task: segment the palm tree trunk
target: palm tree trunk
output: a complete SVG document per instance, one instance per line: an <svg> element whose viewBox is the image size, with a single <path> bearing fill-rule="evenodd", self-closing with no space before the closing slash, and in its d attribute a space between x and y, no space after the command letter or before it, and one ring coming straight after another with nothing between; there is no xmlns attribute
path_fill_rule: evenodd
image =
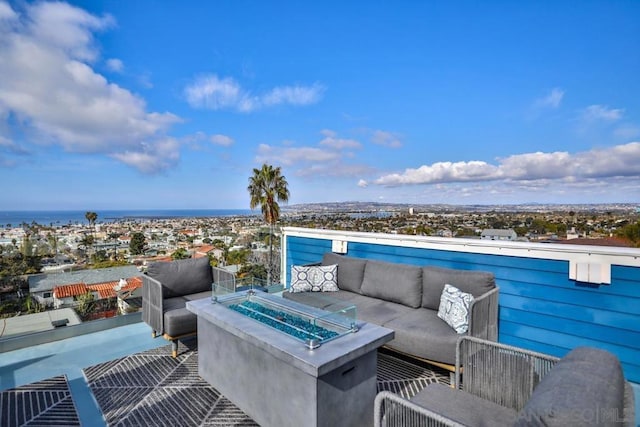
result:
<svg viewBox="0 0 640 427"><path fill-rule="evenodd" d="M269 248L269 256L267 272L267 286L271 286L272 264L273 241L273 231L274 227L273 224L270 224Z"/></svg>

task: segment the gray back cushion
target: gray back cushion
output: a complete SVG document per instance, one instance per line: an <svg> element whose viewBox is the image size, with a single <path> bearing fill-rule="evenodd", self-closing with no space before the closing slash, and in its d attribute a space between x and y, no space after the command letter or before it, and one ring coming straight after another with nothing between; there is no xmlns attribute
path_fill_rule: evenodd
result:
<svg viewBox="0 0 640 427"><path fill-rule="evenodd" d="M329 252L328 252L323 255L322 265L338 265L338 289L359 293L360 293L364 274L364 271L367 260L339 255Z"/></svg>
<svg viewBox="0 0 640 427"><path fill-rule="evenodd" d="M578 347L558 362L549 373L545 375L520 413L516 425L573 426L593 425L606 426L620 425L615 421L621 419L623 414L625 382L620 364L616 356L604 350L591 347Z"/></svg>
<svg viewBox="0 0 640 427"><path fill-rule="evenodd" d="M361 292L364 295L398 303L414 308L420 307L422 299L422 268L411 265L369 260L365 266Z"/></svg>
<svg viewBox="0 0 640 427"><path fill-rule="evenodd" d="M164 298L188 295L193 293L211 290L211 286L213 281L212 270L209 263L209 258L203 258L180 260L169 262L156 262L149 265L147 271L147 275L159 281L163 286L163 294Z"/></svg>
<svg viewBox="0 0 640 427"><path fill-rule="evenodd" d="M422 306L429 309L438 310L441 296L445 284L449 284L459 289L463 292L470 293L475 297L478 297L495 287L495 278L493 273L480 271L471 271L428 266L423 267L423 279Z"/></svg>

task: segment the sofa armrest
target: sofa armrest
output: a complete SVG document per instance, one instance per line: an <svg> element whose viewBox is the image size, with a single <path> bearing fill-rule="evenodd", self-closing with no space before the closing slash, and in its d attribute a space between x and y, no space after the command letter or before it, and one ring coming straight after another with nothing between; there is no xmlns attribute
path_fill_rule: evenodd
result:
<svg viewBox="0 0 640 427"><path fill-rule="evenodd" d="M493 341L497 341L498 319L498 305L499 287L495 288L474 299L470 306L469 325L467 335Z"/></svg>
<svg viewBox="0 0 640 427"><path fill-rule="evenodd" d="M462 425L453 420L447 418L388 391L381 391L376 396L374 403L374 427L404 427L410 425L415 425L435 427L457 427Z"/></svg>
<svg viewBox="0 0 640 427"><path fill-rule="evenodd" d="M142 307L143 311L142 315L143 321L149 325L155 334L164 334L164 326L163 322L164 318L163 299L163 292L162 285L158 280L146 275L142 275L143 288L142 289Z"/></svg>
<svg viewBox="0 0 640 427"><path fill-rule="evenodd" d="M463 336L458 339L456 350L455 383L462 390L502 406L520 411L531 396L534 389L540 381L553 367L559 361L557 357L491 341L468 336Z"/></svg>

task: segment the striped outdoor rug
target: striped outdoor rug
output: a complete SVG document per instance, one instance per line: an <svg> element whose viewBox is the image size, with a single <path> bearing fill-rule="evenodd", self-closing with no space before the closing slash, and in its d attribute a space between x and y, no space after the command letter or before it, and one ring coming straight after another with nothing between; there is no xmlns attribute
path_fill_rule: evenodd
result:
<svg viewBox="0 0 640 427"><path fill-rule="evenodd" d="M85 376L108 425L165 426L255 426L255 422L198 375L197 360L197 342L193 339L185 344L180 343L178 359L171 358L170 345L83 369ZM412 396L428 384L433 382L448 383L449 379L447 371L434 371L425 366L417 365L387 351L380 351L378 361L378 390L388 390L406 397Z"/></svg>
<svg viewBox="0 0 640 427"><path fill-rule="evenodd" d="M6 427L23 426L80 426L79 418L70 391L66 376L62 375L0 392L0 426Z"/></svg>

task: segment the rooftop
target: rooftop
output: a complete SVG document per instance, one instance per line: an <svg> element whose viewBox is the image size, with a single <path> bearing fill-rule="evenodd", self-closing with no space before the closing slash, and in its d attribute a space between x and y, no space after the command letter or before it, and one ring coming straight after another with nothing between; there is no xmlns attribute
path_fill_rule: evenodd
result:
<svg viewBox="0 0 640 427"><path fill-rule="evenodd" d="M132 324L7 352L0 354L0 391L7 397L0 399L0 406L5 420L13 413L23 415L18 409L21 401L17 396L45 388L49 394L52 388L66 385L81 425L114 425L119 422L136 425L156 425L160 422L166 425L256 425L249 417L197 375L197 341L193 339L180 343L178 359L172 359L170 348L164 339L152 339L147 325L137 322ZM409 398L431 382L449 383L449 373L381 349L378 356L378 390L391 390ZM54 410L46 406L39 415L44 420ZM13 397L15 406L5 406ZM57 407L55 417L62 417ZM14 420L9 419L9 425L16 425Z"/></svg>
<svg viewBox="0 0 640 427"><path fill-rule="evenodd" d="M634 383L637 407L640 405L640 251L628 248L589 247L576 244L535 244L397 235L329 230L286 228L283 235L283 276L285 283L290 266L316 262L333 244L360 257L427 265L493 271L500 287L499 341L560 357L576 345L591 345L610 350L620 358L627 378ZM213 389L199 382L193 366L197 366L197 346L180 347L180 355L176 361L167 354L167 341L151 338L150 327L140 322L140 313L87 323L71 327L52 329L43 334L35 334L31 343L17 350L0 339L0 390L5 391L44 380L56 387L62 382L66 383L82 425L105 425L106 421L116 422L118 414L131 414L133 425L142 423L142 419L177 424L185 421L163 411L163 406L178 394L188 403L182 405L195 411L189 416L220 416L237 424L252 424L234 405ZM379 352L378 388L388 388L400 393L414 393L427 383L448 378L417 363ZM139 274L114 273L114 278L69 277L69 284L117 281L120 277L133 277ZM44 343L35 336L48 334L57 336L57 341ZM150 377L150 371L164 374L162 378ZM640 411L636 410L637 422L640 426Z"/></svg>

